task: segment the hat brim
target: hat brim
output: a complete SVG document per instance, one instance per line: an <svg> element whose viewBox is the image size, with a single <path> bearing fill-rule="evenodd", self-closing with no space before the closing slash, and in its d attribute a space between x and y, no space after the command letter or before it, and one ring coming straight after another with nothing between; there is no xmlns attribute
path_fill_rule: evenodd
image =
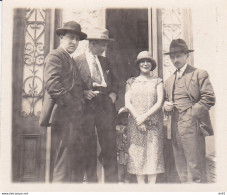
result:
<svg viewBox="0 0 227 195"><path fill-rule="evenodd" d="M181 52L186 53L190 53L195 51L193 50L188 50L184 51L177 51L164 53L164 55L168 55L178 53L183 53Z"/></svg>
<svg viewBox="0 0 227 195"><path fill-rule="evenodd" d="M66 29L60 28L56 30L56 34L59 36L66 33L67 32L69 32L80 36L80 40L83 40L87 38L87 34L86 34L82 32L77 31L68 29Z"/></svg>
<svg viewBox="0 0 227 195"><path fill-rule="evenodd" d="M136 60L136 65L137 67L142 60L146 59L150 61L152 65L151 70L152 72L156 67L157 65L155 60L151 58L143 58Z"/></svg>
<svg viewBox="0 0 227 195"><path fill-rule="evenodd" d="M108 41L116 41L114 39L110 39L100 38L86 38L86 40L95 40Z"/></svg>

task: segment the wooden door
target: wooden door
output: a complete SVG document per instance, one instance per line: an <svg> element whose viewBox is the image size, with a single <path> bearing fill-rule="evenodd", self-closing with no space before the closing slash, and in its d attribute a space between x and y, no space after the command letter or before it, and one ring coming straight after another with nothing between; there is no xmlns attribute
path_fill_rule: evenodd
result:
<svg viewBox="0 0 227 195"><path fill-rule="evenodd" d="M38 123L40 112L42 107L43 87L43 66L45 57L49 51L50 41L50 17L51 11L47 9L14 9L13 49L13 98L12 145L12 178L13 182L41 182L45 181L46 143L46 128L40 127Z"/></svg>

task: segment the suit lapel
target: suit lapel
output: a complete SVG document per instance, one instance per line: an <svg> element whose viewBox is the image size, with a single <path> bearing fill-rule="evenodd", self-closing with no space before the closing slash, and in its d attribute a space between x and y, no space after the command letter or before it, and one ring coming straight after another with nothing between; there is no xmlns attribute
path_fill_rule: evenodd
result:
<svg viewBox="0 0 227 195"><path fill-rule="evenodd" d="M188 89L190 83L195 70L195 68L189 65L187 65L187 67L184 73L183 73L185 76L185 87Z"/></svg>
<svg viewBox="0 0 227 195"><path fill-rule="evenodd" d="M173 89L176 76L175 72L169 79L169 93L168 91L169 98L168 96L170 102L171 101L173 100Z"/></svg>
<svg viewBox="0 0 227 195"><path fill-rule="evenodd" d="M62 47L63 46L60 46L56 49L58 50L64 54L67 58L68 59L72 58L71 57Z"/></svg>
<svg viewBox="0 0 227 195"><path fill-rule="evenodd" d="M69 54L61 47L63 46L59 46L57 49L64 54L67 59L67 60L70 65L71 70L73 70L73 64L74 64L73 60Z"/></svg>
<svg viewBox="0 0 227 195"><path fill-rule="evenodd" d="M87 75L85 76L91 77L91 75L88 63L86 57L85 53L83 57L85 58L82 60L82 66L81 69L82 67Z"/></svg>
<svg viewBox="0 0 227 195"><path fill-rule="evenodd" d="M90 89L92 88L92 82L91 75L88 63L86 57L85 52L80 58L80 60L78 62L80 73L82 79L86 84L89 90Z"/></svg>
<svg viewBox="0 0 227 195"><path fill-rule="evenodd" d="M107 74L106 65L104 61L103 61L101 57L98 56L99 61L101 65L102 70L105 81L107 84Z"/></svg>
<svg viewBox="0 0 227 195"><path fill-rule="evenodd" d="M63 46L60 46L56 49L63 53L67 54L66 51L61 47Z"/></svg>

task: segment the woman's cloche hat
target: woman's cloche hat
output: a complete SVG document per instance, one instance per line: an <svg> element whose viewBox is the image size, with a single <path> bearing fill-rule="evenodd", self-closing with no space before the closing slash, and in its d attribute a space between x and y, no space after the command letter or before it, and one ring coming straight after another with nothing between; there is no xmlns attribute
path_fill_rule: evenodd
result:
<svg viewBox="0 0 227 195"><path fill-rule="evenodd" d="M147 51L142 51L138 54L136 62L137 67L141 61L145 59L149 60L150 61L152 65L151 70L152 72L156 67L156 63L151 54Z"/></svg>
<svg viewBox="0 0 227 195"><path fill-rule="evenodd" d="M107 29L103 28L96 27L92 29L91 29L88 34L87 40L99 40L110 41L114 41L114 39L109 38L109 31Z"/></svg>
<svg viewBox="0 0 227 195"><path fill-rule="evenodd" d="M170 45L169 52L163 54L168 55L181 52L188 53L195 51L193 50L189 50L187 45L185 41L182 39L176 39L172 40Z"/></svg>
<svg viewBox="0 0 227 195"><path fill-rule="evenodd" d="M81 27L80 24L74 21L68 21L70 22L66 22L63 26L63 28L59 28L56 30L56 34L59 36L66 33L66 32L70 32L80 36L80 40L83 40L87 38L87 34L81 31Z"/></svg>

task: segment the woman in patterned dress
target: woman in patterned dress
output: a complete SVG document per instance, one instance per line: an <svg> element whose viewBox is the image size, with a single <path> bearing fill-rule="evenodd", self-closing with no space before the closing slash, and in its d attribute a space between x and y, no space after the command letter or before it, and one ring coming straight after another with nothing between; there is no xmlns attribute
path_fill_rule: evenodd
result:
<svg viewBox="0 0 227 195"><path fill-rule="evenodd" d="M155 60L151 56L148 51L141 51L137 57L136 64L139 68L141 74L137 77L133 77L127 80L126 84L125 105L128 110L130 114L128 121L128 150L129 156L127 168L127 171L132 174L136 174L138 183L145 183L145 175L148 175L148 183L155 183L157 174L164 172L163 148L162 111L163 99L164 95L163 88L163 83L161 78L150 76L152 75L151 71L155 70L156 64Z"/></svg>

